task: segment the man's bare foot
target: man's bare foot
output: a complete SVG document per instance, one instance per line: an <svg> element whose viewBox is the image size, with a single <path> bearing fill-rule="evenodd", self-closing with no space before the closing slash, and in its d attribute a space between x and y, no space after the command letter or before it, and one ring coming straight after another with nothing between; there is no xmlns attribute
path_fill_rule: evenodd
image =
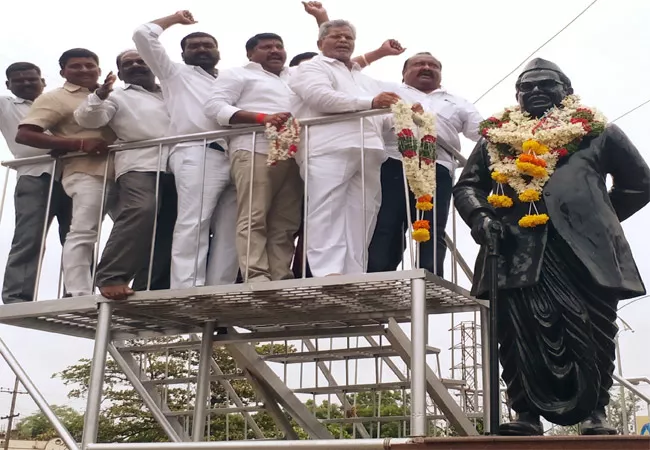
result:
<svg viewBox="0 0 650 450"><path fill-rule="evenodd" d="M114 285L112 286L105 286L99 288L100 292L105 298L113 300L124 300L135 292L127 285Z"/></svg>

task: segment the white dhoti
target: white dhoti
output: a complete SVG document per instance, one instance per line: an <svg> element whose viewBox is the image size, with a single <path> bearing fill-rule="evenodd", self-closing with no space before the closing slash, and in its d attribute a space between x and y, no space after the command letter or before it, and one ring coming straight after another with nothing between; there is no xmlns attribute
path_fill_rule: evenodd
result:
<svg viewBox="0 0 650 450"><path fill-rule="evenodd" d="M173 237L170 288L175 289L189 288L195 286L229 284L235 282L238 270L238 263L235 243L237 210L235 187L231 181L229 160L226 153L199 145L177 147L169 157L169 167L174 174L178 197L178 212ZM210 242L211 231L213 236Z"/></svg>
<svg viewBox="0 0 650 450"><path fill-rule="evenodd" d="M377 215L381 202L381 189L380 176L381 166L386 157L384 150L372 149L365 149L365 186L362 186L362 176L361 153L359 148L338 149L331 153L310 155L308 163L308 211L306 221L306 231L307 259L313 275L317 277L333 274L346 274L363 273L366 269L367 263L364 259L364 242L367 250L375 228ZM301 177L305 177L305 161L299 161L301 166ZM365 211L363 207L364 190L365 188Z"/></svg>

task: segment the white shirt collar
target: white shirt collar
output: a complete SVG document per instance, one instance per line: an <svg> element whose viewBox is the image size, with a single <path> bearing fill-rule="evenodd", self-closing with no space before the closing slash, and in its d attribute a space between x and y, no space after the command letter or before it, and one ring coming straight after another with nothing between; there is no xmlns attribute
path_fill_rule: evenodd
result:
<svg viewBox="0 0 650 450"><path fill-rule="evenodd" d="M444 94L448 94L448 92L444 86L441 86L441 87L425 95L437 94L439 93ZM423 93L425 93L405 83L401 85L407 89L414 90Z"/></svg>
<svg viewBox="0 0 650 450"><path fill-rule="evenodd" d="M326 62L333 64L338 64L346 66L342 63L342 62L336 59L328 57L320 53L320 54L315 57L315 58L319 58ZM352 60L352 65L351 70L359 71L361 70L361 66L357 63L353 61Z"/></svg>

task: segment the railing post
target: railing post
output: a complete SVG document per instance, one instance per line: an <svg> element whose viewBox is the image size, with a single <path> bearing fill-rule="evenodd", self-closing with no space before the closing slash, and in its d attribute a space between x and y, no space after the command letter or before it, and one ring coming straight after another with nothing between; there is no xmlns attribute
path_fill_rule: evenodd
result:
<svg viewBox="0 0 650 450"><path fill-rule="evenodd" d="M424 278L413 278L411 282L411 299L412 303L411 324L412 357L411 366L411 437L425 437L428 433L426 402L427 395L426 386L426 349L428 330L428 318L426 308L426 282Z"/></svg>
<svg viewBox="0 0 650 450"><path fill-rule="evenodd" d="M105 373L106 362L108 346L110 341L112 307L111 303L103 301L99 303L97 325L93 355L91 366L87 403L87 407L84 416L84 427L82 441L82 449L86 449L88 444L92 444L97 442L99 419Z"/></svg>
<svg viewBox="0 0 650 450"><path fill-rule="evenodd" d="M201 343L199 359L199 371L197 379L197 390L194 410L192 440L196 443L204 440L206 417L206 406L210 390L210 371L212 355L213 338L215 327L215 321L209 321L204 326Z"/></svg>
<svg viewBox="0 0 650 450"><path fill-rule="evenodd" d="M48 226L50 212L53 193L54 182L56 173L57 163L57 159L54 159L52 163L52 170L48 190L48 196L45 209L42 234L37 263L37 270L33 290L34 288L33 301L37 300L41 274L46 241L49 227Z"/></svg>

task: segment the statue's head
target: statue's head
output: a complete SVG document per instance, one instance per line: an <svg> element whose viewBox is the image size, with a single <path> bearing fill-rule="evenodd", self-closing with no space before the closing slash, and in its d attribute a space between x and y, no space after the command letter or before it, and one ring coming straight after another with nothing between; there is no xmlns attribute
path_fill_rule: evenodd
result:
<svg viewBox="0 0 650 450"><path fill-rule="evenodd" d="M573 93L570 80L561 70L557 65L549 61L539 58L535 58L526 65L523 71L518 78L516 84L516 97L520 107L534 117L541 117L547 111L554 106L559 106L564 98Z"/></svg>

